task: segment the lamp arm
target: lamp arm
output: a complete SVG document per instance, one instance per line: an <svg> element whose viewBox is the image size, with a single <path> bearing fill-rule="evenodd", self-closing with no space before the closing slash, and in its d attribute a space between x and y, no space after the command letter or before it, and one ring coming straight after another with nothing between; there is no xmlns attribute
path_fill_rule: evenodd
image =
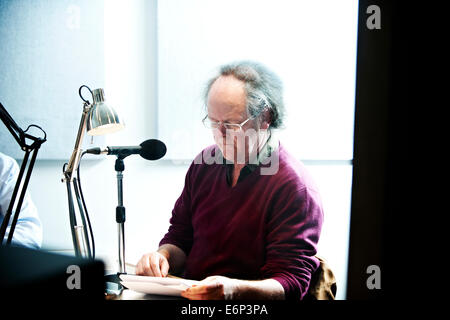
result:
<svg viewBox="0 0 450 320"><path fill-rule="evenodd" d="M72 237L76 257L81 257L85 256L88 258L92 258L92 253L86 228L86 217L87 213L84 211L80 201L79 192L76 179L74 174L78 169L82 152L81 145L86 131L88 115L91 110L92 106L89 102L82 97L84 102L82 114L76 139L74 149L70 158L69 162L66 167L65 165L62 182L66 182L69 208L69 214ZM73 200L71 184L73 184L77 202L82 220L83 225L78 225L76 217L74 200Z"/></svg>
<svg viewBox="0 0 450 320"><path fill-rule="evenodd" d="M7 111L4 106L0 103L0 118L4 124L10 132L14 138L21 147L23 149L25 146L25 135L24 131L20 128Z"/></svg>
<svg viewBox="0 0 450 320"><path fill-rule="evenodd" d="M69 218L70 222L73 245L75 252L76 257L81 257L81 245L78 241L78 240L75 227L77 224L75 211L72 194L71 185L70 186L71 181L70 180L66 180L65 182L67 187L68 200L69 210Z"/></svg>
<svg viewBox="0 0 450 320"><path fill-rule="evenodd" d="M83 107L83 111L75 144L74 149L66 169L64 172L64 179L67 180L72 181L74 172L78 166L80 160L81 152L81 146L84 136L86 129L86 125L87 119L89 112L92 107L90 104L85 102Z"/></svg>

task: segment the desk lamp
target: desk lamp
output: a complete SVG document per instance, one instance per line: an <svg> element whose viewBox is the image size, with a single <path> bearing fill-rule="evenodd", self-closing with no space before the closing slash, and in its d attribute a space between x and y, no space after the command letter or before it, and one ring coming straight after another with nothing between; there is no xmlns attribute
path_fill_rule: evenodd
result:
<svg viewBox="0 0 450 320"><path fill-rule="evenodd" d="M29 126L25 131L20 128L7 111L4 106L0 102L0 118L10 132L21 148L25 153L19 173L10 201L10 203L4 217L0 230L0 246L4 245L3 243L12 213L14 212L13 219L10 228L6 245L10 245L12 240L15 228L31 175L39 148L46 140L46 134L44 130L38 126L33 124ZM33 136L27 132L31 127L35 127L39 129L43 132L44 136L43 138ZM27 171L23 185L22 181L27 165L28 165ZM20 187L21 189L17 203L16 200ZM28 164L29 156L32 151L32 153L30 162Z"/></svg>
<svg viewBox="0 0 450 320"><path fill-rule="evenodd" d="M105 103L104 89L100 88L92 91L89 87L84 85L79 88L79 94L84 103L83 110L74 149L68 164L65 164L63 169L64 173L64 177L61 181L66 182L68 196L69 214L73 244L76 257L95 258L95 248L93 238L92 230L81 190L79 175L77 179L74 175L75 172L79 173L78 168L80 161L82 151L81 146L85 132L92 136L108 134L118 131L124 128L124 124L119 117L115 110L109 105ZM76 220L75 208L73 200L71 182L73 185L81 219L81 224ZM88 89L92 96L92 105L88 100L84 99L81 92L83 88ZM89 228L89 235L86 227L87 223Z"/></svg>

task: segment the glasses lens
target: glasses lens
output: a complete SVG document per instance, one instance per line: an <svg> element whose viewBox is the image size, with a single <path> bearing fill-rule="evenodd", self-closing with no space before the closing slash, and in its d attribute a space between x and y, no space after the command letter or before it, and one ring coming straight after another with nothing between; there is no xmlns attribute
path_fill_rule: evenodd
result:
<svg viewBox="0 0 450 320"><path fill-rule="evenodd" d="M202 120L202 121L205 127L209 129L214 129L219 128L219 122L212 121L208 118L206 118ZM239 124L223 123L223 127L224 126L226 130L230 130L237 131L241 129L241 127Z"/></svg>
<svg viewBox="0 0 450 320"><path fill-rule="evenodd" d="M224 123L224 127L225 125L226 130L230 130L237 131L241 128L240 127L238 124L232 124Z"/></svg>
<svg viewBox="0 0 450 320"><path fill-rule="evenodd" d="M216 122L212 122L209 118L204 118L202 122L203 122L204 126L209 129L215 128L217 127L217 123Z"/></svg>

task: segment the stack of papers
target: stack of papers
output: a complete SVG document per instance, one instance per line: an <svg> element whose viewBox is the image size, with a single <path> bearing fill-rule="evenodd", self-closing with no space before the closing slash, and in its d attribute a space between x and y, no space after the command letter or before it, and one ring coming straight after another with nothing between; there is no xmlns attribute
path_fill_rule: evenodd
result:
<svg viewBox="0 0 450 320"><path fill-rule="evenodd" d="M123 286L131 290L143 293L150 294L166 295L175 296L181 296L181 292L195 284L199 284L199 281L183 279L181 278L158 277L146 276L129 275L123 274L125 275L120 275L121 283Z"/></svg>

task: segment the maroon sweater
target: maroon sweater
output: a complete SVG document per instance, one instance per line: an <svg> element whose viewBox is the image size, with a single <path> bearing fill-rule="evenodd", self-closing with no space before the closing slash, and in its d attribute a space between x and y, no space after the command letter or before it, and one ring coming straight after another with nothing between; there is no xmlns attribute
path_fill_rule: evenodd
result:
<svg viewBox="0 0 450 320"><path fill-rule="evenodd" d="M199 280L212 275L220 275L234 278L255 280L272 278L280 282L284 289L286 299L301 299L307 293L312 273L319 267L319 260L315 256L323 219L322 205L318 191L302 164L294 158L280 145L276 151L279 161L279 171L273 175L261 175L261 165L243 175L242 171L238 183L232 188L229 179L229 164L197 164L203 155L218 152L216 145L206 148L191 165L186 176L184 188L173 210L169 229L159 245L170 243L182 249L187 254L184 277Z"/></svg>

